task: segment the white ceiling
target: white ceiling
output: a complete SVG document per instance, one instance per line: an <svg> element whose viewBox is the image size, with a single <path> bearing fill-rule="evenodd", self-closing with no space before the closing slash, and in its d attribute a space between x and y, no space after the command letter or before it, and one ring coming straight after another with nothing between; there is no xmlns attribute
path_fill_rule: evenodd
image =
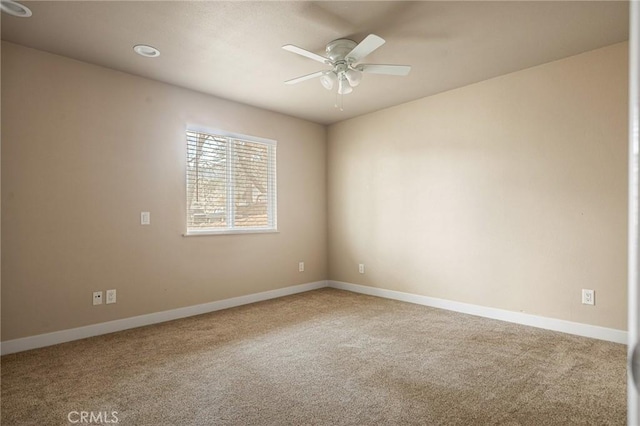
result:
<svg viewBox="0 0 640 426"><path fill-rule="evenodd" d="M628 40L628 2L568 1L431 2L375 1L303 2L183 1L23 1L33 12L32 18L18 18L2 14L2 39L23 45L240 102L325 124L331 123L483 80L615 43ZM344 97L344 111L335 108L336 95L325 90L316 78L294 85L283 85L285 80L323 69L325 65L280 49L283 44L293 44L323 55L326 43L337 38L350 38L359 43L370 32L386 39L386 44L367 57L365 63L412 64L412 72L406 78L367 74L353 93ZM161 51L161 57L151 59L140 57L131 48L138 43L150 44Z"/></svg>

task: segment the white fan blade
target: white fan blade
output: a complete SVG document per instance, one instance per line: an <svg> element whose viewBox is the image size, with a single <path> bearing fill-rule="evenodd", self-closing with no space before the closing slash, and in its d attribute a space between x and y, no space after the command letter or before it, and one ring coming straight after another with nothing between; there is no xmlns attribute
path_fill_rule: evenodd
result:
<svg viewBox="0 0 640 426"><path fill-rule="evenodd" d="M385 40L378 36L373 34L370 34L354 48L351 52L346 55L346 59L352 63L357 62L384 44Z"/></svg>
<svg viewBox="0 0 640 426"><path fill-rule="evenodd" d="M327 71L319 71L311 74L310 74L296 78L285 81L285 84L289 84L289 85L298 83L307 80L314 78L319 77L327 73Z"/></svg>
<svg viewBox="0 0 640 426"><path fill-rule="evenodd" d="M293 53L295 53L325 64L330 64L331 62L329 59L322 56L301 48L294 45L289 44L282 46L282 48Z"/></svg>
<svg viewBox="0 0 640 426"><path fill-rule="evenodd" d="M411 69L411 66L403 65L394 65L372 64L361 64L356 67L356 69L365 73L380 74L402 76L408 75Z"/></svg>

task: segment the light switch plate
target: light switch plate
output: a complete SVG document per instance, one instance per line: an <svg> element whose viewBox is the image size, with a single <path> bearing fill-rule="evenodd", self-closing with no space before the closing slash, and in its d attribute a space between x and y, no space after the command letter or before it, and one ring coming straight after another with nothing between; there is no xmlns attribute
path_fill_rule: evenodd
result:
<svg viewBox="0 0 640 426"><path fill-rule="evenodd" d="M141 225L150 225L150 212L141 212Z"/></svg>

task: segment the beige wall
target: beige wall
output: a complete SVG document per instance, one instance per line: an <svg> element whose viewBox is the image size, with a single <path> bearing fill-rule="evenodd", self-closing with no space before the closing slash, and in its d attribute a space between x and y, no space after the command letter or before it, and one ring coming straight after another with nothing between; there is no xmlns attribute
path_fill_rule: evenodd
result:
<svg viewBox="0 0 640 426"><path fill-rule="evenodd" d="M627 43L622 43L412 102L333 125L328 131L329 245L329 279L626 330L627 104ZM581 305L581 288L596 289L596 307ZM357 263L366 264L366 275L358 274Z"/></svg>
<svg viewBox="0 0 640 426"><path fill-rule="evenodd" d="M8 43L2 43L2 341L18 338L326 279L326 128L312 123ZM278 140L278 233L218 236L185 237L185 128L186 122ZM118 302L114 305L91 306L92 291L117 288ZM140 211L151 211L151 226L140 226ZM298 260L306 261L306 272L298 273Z"/></svg>
<svg viewBox="0 0 640 426"><path fill-rule="evenodd" d="M319 125L4 42L2 46L2 341L331 278L343 281L626 330L627 43L623 43L451 91L333 125L328 133ZM186 122L278 140L278 234L185 237L184 134ZM118 304L92 307L91 291L117 288ZM580 288L596 289L596 307L580 305ZM151 210L152 226L139 226L139 213ZM306 273L297 273L297 261L306 261ZM366 263L366 275L357 274L357 263Z"/></svg>

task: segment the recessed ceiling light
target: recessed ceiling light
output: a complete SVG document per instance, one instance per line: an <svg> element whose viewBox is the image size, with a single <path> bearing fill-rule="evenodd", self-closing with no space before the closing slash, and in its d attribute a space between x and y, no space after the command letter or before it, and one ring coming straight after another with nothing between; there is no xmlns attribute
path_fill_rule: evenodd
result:
<svg viewBox="0 0 640 426"><path fill-rule="evenodd" d="M0 9L4 12L17 17L28 17L32 16L32 11L27 7L21 4L11 0L0 0Z"/></svg>
<svg viewBox="0 0 640 426"><path fill-rule="evenodd" d="M148 45L140 44L139 45L135 45L133 49L138 54L145 57L157 57L160 55L160 51L153 47Z"/></svg>

